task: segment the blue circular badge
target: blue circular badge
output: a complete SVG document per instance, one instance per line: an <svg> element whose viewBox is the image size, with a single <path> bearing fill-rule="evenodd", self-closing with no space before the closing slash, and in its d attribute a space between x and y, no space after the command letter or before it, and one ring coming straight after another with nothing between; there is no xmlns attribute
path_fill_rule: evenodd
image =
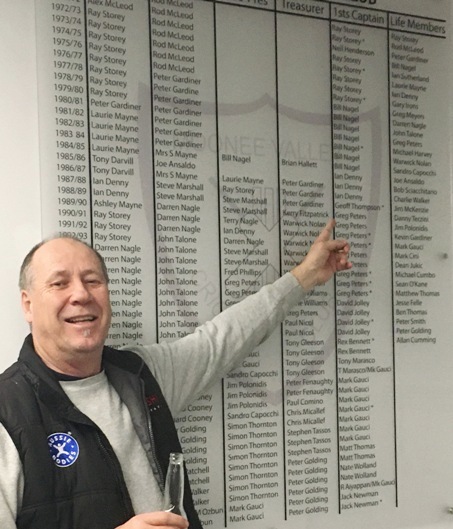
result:
<svg viewBox="0 0 453 529"><path fill-rule="evenodd" d="M67 467L72 465L77 460L79 453L79 446L76 440L70 434L62 433L56 433L49 435L47 439L50 452L52 459L58 467Z"/></svg>

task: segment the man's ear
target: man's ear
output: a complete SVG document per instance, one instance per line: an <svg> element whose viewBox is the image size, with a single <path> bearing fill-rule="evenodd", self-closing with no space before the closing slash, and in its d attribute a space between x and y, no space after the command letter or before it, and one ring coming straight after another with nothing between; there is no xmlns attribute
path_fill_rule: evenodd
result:
<svg viewBox="0 0 453 529"><path fill-rule="evenodd" d="M31 299L29 294L26 290L22 290L21 293L21 304L24 315L25 318L27 322L31 324L32 322L32 304Z"/></svg>

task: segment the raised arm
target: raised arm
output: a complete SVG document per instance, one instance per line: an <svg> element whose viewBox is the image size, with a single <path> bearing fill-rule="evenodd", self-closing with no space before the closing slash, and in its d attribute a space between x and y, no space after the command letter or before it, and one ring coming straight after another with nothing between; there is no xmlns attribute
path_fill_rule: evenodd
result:
<svg viewBox="0 0 453 529"><path fill-rule="evenodd" d="M335 221L330 221L316 239L304 260L289 273L220 313L214 318L183 338L170 343L162 343L149 346L134 346L128 348L141 354L155 375L163 390L172 412L177 413L211 384L240 364L241 360L268 337L279 323L283 321L290 309L297 305L312 287L323 283L332 277L334 272L349 269L351 265L348 260L349 247L346 241L332 241L331 236Z"/></svg>

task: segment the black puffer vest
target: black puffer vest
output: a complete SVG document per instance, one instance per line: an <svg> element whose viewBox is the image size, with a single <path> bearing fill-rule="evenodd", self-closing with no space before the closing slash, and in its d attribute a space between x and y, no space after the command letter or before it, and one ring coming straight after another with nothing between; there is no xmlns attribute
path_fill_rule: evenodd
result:
<svg viewBox="0 0 453 529"><path fill-rule="evenodd" d="M117 457L102 431L73 405L58 383L34 351L32 338L28 335L20 352L19 360L0 376L0 421L5 427L16 446L23 465L25 484L22 505L17 517L17 529L114 529L135 515ZM134 424L154 472L162 486L168 463L170 452L180 452L181 448L171 414L158 384L141 358L133 352L120 351L104 347L103 363L108 379L128 407ZM202 525L195 510L189 485L186 478L185 508L192 529L201 529Z"/></svg>

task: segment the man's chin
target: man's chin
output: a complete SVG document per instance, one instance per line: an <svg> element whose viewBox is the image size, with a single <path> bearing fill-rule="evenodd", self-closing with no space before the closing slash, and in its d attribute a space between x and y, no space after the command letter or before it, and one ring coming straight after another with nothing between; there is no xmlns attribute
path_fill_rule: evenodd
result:
<svg viewBox="0 0 453 529"><path fill-rule="evenodd" d="M86 352L95 351L101 351L103 347L106 338L105 333L101 333L99 329L94 329L88 328L86 329L80 329L75 333L67 336L68 340L73 346L75 350L86 351Z"/></svg>
<svg viewBox="0 0 453 529"><path fill-rule="evenodd" d="M81 354L101 354L103 347L103 340L96 339L93 337L84 337L77 340L73 341L71 345L71 349L76 353Z"/></svg>

